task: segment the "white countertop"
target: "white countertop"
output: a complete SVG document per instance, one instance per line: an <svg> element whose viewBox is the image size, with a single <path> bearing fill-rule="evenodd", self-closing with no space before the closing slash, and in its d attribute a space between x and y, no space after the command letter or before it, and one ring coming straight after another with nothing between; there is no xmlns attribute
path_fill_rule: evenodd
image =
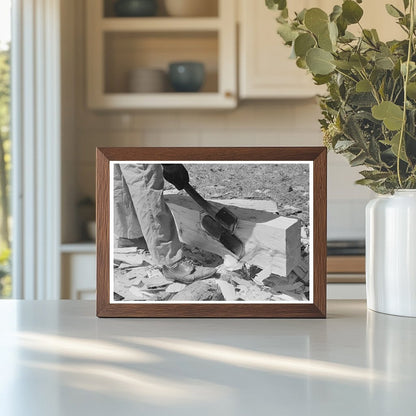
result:
<svg viewBox="0 0 416 416"><path fill-rule="evenodd" d="M416 319L395 317L367 311L363 301L329 301L327 320L201 319L99 319L95 317L95 303L84 301L0 301L0 415L8 416L125 415L269 415L412 415L416 415Z"/></svg>

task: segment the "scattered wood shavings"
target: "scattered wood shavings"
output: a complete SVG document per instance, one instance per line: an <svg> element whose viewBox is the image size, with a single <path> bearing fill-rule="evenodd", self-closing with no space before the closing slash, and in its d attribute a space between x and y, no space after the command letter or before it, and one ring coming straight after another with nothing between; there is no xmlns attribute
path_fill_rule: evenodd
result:
<svg viewBox="0 0 416 416"><path fill-rule="evenodd" d="M236 293L235 289L233 285L223 280L219 279L217 283L221 290L223 296L226 301L233 301L237 299Z"/></svg>
<svg viewBox="0 0 416 416"><path fill-rule="evenodd" d="M149 300L153 295L148 293L145 291L135 286L131 286L129 289L130 293L138 300Z"/></svg>
<svg viewBox="0 0 416 416"><path fill-rule="evenodd" d="M166 286L172 283L171 281L166 279L165 277L159 269L150 269L147 274L148 278L143 280L144 284L149 288L156 288L164 286Z"/></svg>
<svg viewBox="0 0 416 416"><path fill-rule="evenodd" d="M177 293L183 290L186 286L185 284L179 283L178 284L177 282L170 285L166 288L166 292L169 293Z"/></svg>
<svg viewBox="0 0 416 416"><path fill-rule="evenodd" d="M265 269L258 273L253 280L259 285L263 285L264 284L264 280L268 278L269 277L271 273L270 269Z"/></svg>
<svg viewBox="0 0 416 416"><path fill-rule="evenodd" d="M121 253L114 253L114 262L124 264L131 266L140 266L143 264L144 260L143 256L138 254L138 253L125 254Z"/></svg>
<svg viewBox="0 0 416 416"><path fill-rule="evenodd" d="M115 248L114 250L114 254L136 254L138 251L137 247L127 247L125 248Z"/></svg>

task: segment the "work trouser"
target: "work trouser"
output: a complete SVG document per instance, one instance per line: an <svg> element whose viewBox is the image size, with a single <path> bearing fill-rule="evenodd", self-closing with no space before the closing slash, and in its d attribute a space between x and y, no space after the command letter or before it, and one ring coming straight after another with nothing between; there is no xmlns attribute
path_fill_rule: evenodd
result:
<svg viewBox="0 0 416 416"><path fill-rule="evenodd" d="M174 219L172 214L163 197L164 180L162 166L158 164L143 164L131 163L129 164L114 164L114 233L116 238L123 238L134 239L143 236L155 263L159 265L171 265L181 259L183 255Z"/></svg>

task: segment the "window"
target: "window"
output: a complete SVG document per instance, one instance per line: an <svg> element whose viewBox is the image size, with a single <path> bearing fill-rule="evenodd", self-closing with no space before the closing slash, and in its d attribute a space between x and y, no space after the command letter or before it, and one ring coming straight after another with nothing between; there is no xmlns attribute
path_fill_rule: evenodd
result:
<svg viewBox="0 0 416 416"><path fill-rule="evenodd" d="M11 149L10 126L10 55L11 33L11 0L0 0L0 298L6 298L11 297L12 287L10 261L11 248L10 229L11 222L10 209L10 179L11 157L10 153Z"/></svg>

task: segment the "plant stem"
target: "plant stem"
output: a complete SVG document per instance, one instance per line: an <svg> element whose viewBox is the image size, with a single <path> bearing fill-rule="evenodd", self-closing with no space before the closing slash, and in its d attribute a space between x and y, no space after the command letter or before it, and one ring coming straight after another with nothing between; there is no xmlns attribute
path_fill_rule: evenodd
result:
<svg viewBox="0 0 416 416"><path fill-rule="evenodd" d="M406 118L407 104L407 86L409 78L409 71L412 53L413 48L414 26L414 0L410 0L409 7L410 5L410 27L409 34L408 51L406 63L406 70L404 78L404 96L403 111L402 124L400 132L400 136L398 149L397 160L397 170L398 180L400 188L404 188L403 187L400 170L400 160L401 152L403 144L406 125L407 117Z"/></svg>
<svg viewBox="0 0 416 416"><path fill-rule="evenodd" d="M360 71L360 74L364 80L367 80L370 85L372 94L378 105L379 103L380 105L380 99L378 95L378 93L374 85L369 78L366 73L364 68L361 66L362 67L362 71Z"/></svg>
<svg viewBox="0 0 416 416"><path fill-rule="evenodd" d="M355 83L359 82L358 81L352 77L338 69L339 68L335 68L335 71L344 76L347 78L348 78L354 82Z"/></svg>

